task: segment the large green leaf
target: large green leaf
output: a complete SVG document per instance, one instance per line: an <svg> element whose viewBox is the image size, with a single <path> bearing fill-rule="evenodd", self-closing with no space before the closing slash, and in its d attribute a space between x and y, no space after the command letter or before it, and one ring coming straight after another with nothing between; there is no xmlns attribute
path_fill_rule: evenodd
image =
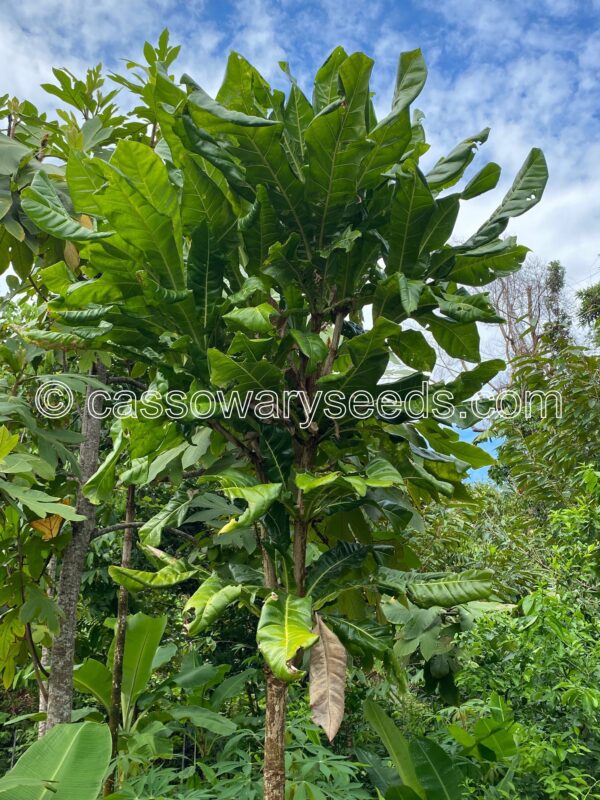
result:
<svg viewBox="0 0 600 800"><path fill-rule="evenodd" d="M312 100L315 113L318 113L325 109L339 97L339 71L341 64L345 62L348 56L345 50L341 46L337 46L331 53L317 72L315 77Z"/></svg>
<svg viewBox="0 0 600 800"><path fill-rule="evenodd" d="M90 722L57 725L28 749L9 772L0 781L0 796L5 800L96 800L110 759L111 751L111 738L108 726Z"/></svg>
<svg viewBox="0 0 600 800"><path fill-rule="evenodd" d="M102 187L104 182L103 173L97 166L93 159L87 157L83 152L71 151L67 163L66 176L72 201L76 211L97 215L101 215L101 209L96 195Z"/></svg>
<svg viewBox="0 0 600 800"><path fill-rule="evenodd" d="M480 360L479 346L480 340L476 322L464 323L432 314L423 314L418 318L421 323L426 322L428 327L437 343L446 353L452 357L472 362L476 362Z"/></svg>
<svg viewBox="0 0 600 800"><path fill-rule="evenodd" d="M111 697L112 675L110 670L102 663L92 658L88 658L81 665L74 667L73 680L74 688L81 692L93 695L104 707L109 713L111 705Z"/></svg>
<svg viewBox="0 0 600 800"><path fill-rule="evenodd" d="M343 95L343 103L333 110L316 116L306 130L305 138L308 151L307 193L310 199L319 206L319 215L317 222L318 248L323 249L326 237L337 220L336 210L345 206L348 201L355 198L360 165L370 146L366 139L365 109L369 91L369 80L373 61L361 53L356 53L342 62L339 68L339 78Z"/></svg>
<svg viewBox="0 0 600 800"><path fill-rule="evenodd" d="M311 605L311 597L298 597L282 593L272 593L266 600L263 606L257 630L257 640L259 648L275 677L287 682L295 681L303 677L304 673L295 666L293 662L300 649L309 649L318 640L318 635L312 632Z"/></svg>
<svg viewBox="0 0 600 800"><path fill-rule="evenodd" d="M375 143L363 160L359 171L358 186L362 189L375 188L382 180L382 174L399 162L411 139L411 126L408 108L402 107L397 110L393 111L368 133L368 139Z"/></svg>
<svg viewBox="0 0 600 800"><path fill-rule="evenodd" d="M306 368L308 374L313 373L319 365L323 363L327 355L327 346L321 337L313 333L307 333L293 328L290 332L292 337L297 345L299 350L307 357L308 361Z"/></svg>
<svg viewBox="0 0 600 800"><path fill-rule="evenodd" d="M501 172L500 166L494 162L489 162L471 179L461 193L461 198L466 200L471 199L495 188L499 180Z"/></svg>
<svg viewBox="0 0 600 800"><path fill-rule="evenodd" d="M189 720L195 728L199 728L221 736L229 736L237 730L237 724L226 717L209 709L198 706L190 706L184 705L176 706L172 705L167 710L177 721Z"/></svg>
<svg viewBox="0 0 600 800"><path fill-rule="evenodd" d="M431 740L422 737L418 737L410 741L409 749L418 779L426 793L427 800L461 800L465 796L462 786L464 780L461 772L448 755L441 747Z"/></svg>
<svg viewBox="0 0 600 800"><path fill-rule="evenodd" d="M304 140L304 132L314 116L314 111L310 103L294 79L292 78L292 84L283 115L284 129L283 143L287 154L297 176L304 180L303 167L307 160L306 147ZM284 70L289 75L289 70L285 64Z"/></svg>
<svg viewBox="0 0 600 800"><path fill-rule="evenodd" d="M75 509L61 502L60 498L49 495L37 489L31 489L19 484L0 479L0 490L13 499L21 503L36 514L41 518L54 514L71 521L80 521L84 519L82 515L77 513Z"/></svg>
<svg viewBox="0 0 600 800"><path fill-rule="evenodd" d="M249 115L257 113L264 115L265 109L270 107L273 101L270 87L259 71L238 52L231 51L228 58L224 78L216 97L217 101L230 109L234 109Z"/></svg>
<svg viewBox="0 0 600 800"><path fill-rule="evenodd" d="M283 377L280 369L274 364L266 360L254 361L242 360L238 361L214 348L207 350L212 384L224 388L233 387L241 399L249 392L257 392L261 390L277 391L281 385Z"/></svg>
<svg viewBox="0 0 600 800"><path fill-rule="evenodd" d="M335 616L331 614L322 614L325 620L351 653L360 657L365 655L370 661L374 657L382 659L391 647L392 643L391 632L388 626L383 626L369 620L359 620L345 619L340 616Z"/></svg>
<svg viewBox="0 0 600 800"><path fill-rule="evenodd" d="M173 563L168 564L156 572L139 570L113 565L108 568L109 575L115 582L132 592L138 592L148 588L160 589L173 586L197 575L197 570L191 569L181 561L173 558Z"/></svg>
<svg viewBox="0 0 600 800"><path fill-rule="evenodd" d="M430 418L421 420L415 423L415 427L426 437L434 450L439 453L451 455L477 469L485 466L489 466L495 463L494 457L481 448L461 440L458 432L440 425Z"/></svg>
<svg viewBox="0 0 600 800"><path fill-rule="evenodd" d="M427 797L418 779L410 752L408 742L394 723L376 703L371 700L367 700L364 705L365 717L378 735L389 754L393 764L397 771L404 785L412 789L423 800Z"/></svg>
<svg viewBox="0 0 600 800"><path fill-rule="evenodd" d="M241 528L249 526L265 514L281 493L282 484L278 483L262 484L246 487L227 487L222 490L229 499L242 499L248 504L246 510L238 517L234 518L220 529L219 533L226 533Z"/></svg>
<svg viewBox="0 0 600 800"><path fill-rule="evenodd" d="M427 576L419 576L408 582L407 589L409 595L414 603L425 608L435 606L450 607L473 601L488 599L492 591L493 572L489 570L472 569L461 573L428 579Z"/></svg>
<svg viewBox="0 0 600 800"><path fill-rule="evenodd" d="M399 333L393 337L390 343L395 354L408 366L415 370L429 372L433 370L436 362L436 352L429 344L421 332L412 329L408 329Z"/></svg>
<svg viewBox="0 0 600 800"><path fill-rule="evenodd" d="M427 68L420 49L401 53L398 66L392 105L393 110L405 109L420 93L426 81L427 75Z"/></svg>
<svg viewBox="0 0 600 800"><path fill-rule="evenodd" d="M0 175L7 176L15 174L18 170L21 163L29 157L32 157L34 151L31 147L0 132Z"/></svg>
<svg viewBox="0 0 600 800"><path fill-rule="evenodd" d="M122 704L123 724L128 727L132 721L135 704L138 698L148 685L152 672L152 665L167 623L167 616L152 617L140 612L127 618L127 624L123 662L122 697Z"/></svg>
<svg viewBox="0 0 600 800"><path fill-rule="evenodd" d="M32 221L43 231L61 239L83 242L107 237L112 235L110 231L97 232L85 227L70 216L61 201L53 183L45 172L37 172L30 186L22 192L22 208Z"/></svg>
<svg viewBox="0 0 600 800"><path fill-rule="evenodd" d="M202 223L206 223L210 231L211 239L217 244L227 240L235 231L237 220L229 201L221 189L208 173L202 160L195 155L186 155L183 164L183 188L181 206L181 216L184 233L188 234L193 233L196 227Z"/></svg>
<svg viewBox="0 0 600 800"><path fill-rule="evenodd" d="M120 431L113 444L113 448L97 470L84 485L83 490L84 494L93 504L97 505L110 499L114 494L116 469L119 458L126 445L121 432Z"/></svg>
<svg viewBox="0 0 600 800"><path fill-rule="evenodd" d="M217 244L211 236L208 222L204 220L199 222L192 235L192 240L187 262L188 278L188 284L192 290L197 312L196 320L200 330L204 334L210 331L215 320L219 314L219 307L223 299L225 269L226 265L224 257Z"/></svg>
<svg viewBox="0 0 600 800"><path fill-rule="evenodd" d="M385 271L392 273L400 271L410 276L416 274L416 263L418 259L422 241L427 231L429 222L435 210L435 202L425 179L416 166L399 172L396 178L396 185L392 198L389 240L389 252Z"/></svg>
<svg viewBox="0 0 600 800"><path fill-rule="evenodd" d="M221 616L227 607L240 598L245 588L238 584L227 585L219 578L217 574L213 573L188 600L184 608L184 613L192 608L195 612L195 617L187 626L187 633L191 636L209 629L212 624Z"/></svg>
<svg viewBox="0 0 600 800"><path fill-rule="evenodd" d="M440 159L426 177L427 182L431 189L437 192L452 186L460 179L473 159L477 150L477 145L485 143L489 135L490 129L486 128L476 135L465 140L456 146L449 155Z"/></svg>
<svg viewBox="0 0 600 800"><path fill-rule="evenodd" d="M353 542L342 542L337 543L330 549L325 552L311 565L306 577L306 592L316 598L326 594L332 582L337 582L346 571L362 565L369 551L368 546Z"/></svg>
<svg viewBox="0 0 600 800"><path fill-rule="evenodd" d="M425 253L441 248L448 240L452 234L459 211L460 207L460 202L458 194L452 194L436 200L434 211L430 218L420 246L420 252Z"/></svg>
<svg viewBox="0 0 600 800"><path fill-rule="evenodd" d="M189 508L191 501L186 489L186 487L181 487L161 510L143 525L139 531L139 538L143 545L159 546L162 532L165 527L181 524Z"/></svg>
<svg viewBox="0 0 600 800"><path fill-rule="evenodd" d="M125 242L144 253L144 260L150 275L160 286L169 289L184 289L181 227L178 214L178 202L174 187L170 183L166 167L151 147L140 143L120 140L109 165L96 159L105 177L106 187L99 197L102 212Z"/></svg>
<svg viewBox="0 0 600 800"><path fill-rule="evenodd" d="M528 211L540 201L548 179L548 171L546 162L543 152L537 148L533 148L530 152L515 179L511 187L498 207L490 217L464 245L465 249L472 248L496 238L506 229L509 219L520 215Z"/></svg>
<svg viewBox="0 0 600 800"><path fill-rule="evenodd" d="M303 224L303 184L294 174L287 159L282 143L283 123L229 109L209 97L203 90L196 88L189 97L189 105L191 116L200 127L210 132L234 135L236 144L230 149L239 159L245 170L247 180L255 187L262 185L266 187L272 204L288 217L291 224L298 232L309 250L308 237Z"/></svg>
<svg viewBox="0 0 600 800"><path fill-rule="evenodd" d="M385 341L400 332L400 326L379 315L375 321L372 329L349 340L346 346L352 361L352 368L341 374L333 373L320 379L318 384L324 388L338 390L350 393L359 389L367 389L376 384L385 369L389 356Z"/></svg>
<svg viewBox="0 0 600 800"><path fill-rule="evenodd" d="M268 259L270 249L279 239L282 233L282 229L277 215L264 186L258 185L256 193L256 200L248 214L239 220L239 228L242 233L248 262L246 267L249 275L255 275L261 272L264 262Z"/></svg>
<svg viewBox="0 0 600 800"><path fill-rule="evenodd" d="M448 276L452 281L469 286L480 286L488 284L497 278L504 277L518 270L522 264L528 252L528 248L517 244L513 236L488 245L484 244L467 252L457 255Z"/></svg>

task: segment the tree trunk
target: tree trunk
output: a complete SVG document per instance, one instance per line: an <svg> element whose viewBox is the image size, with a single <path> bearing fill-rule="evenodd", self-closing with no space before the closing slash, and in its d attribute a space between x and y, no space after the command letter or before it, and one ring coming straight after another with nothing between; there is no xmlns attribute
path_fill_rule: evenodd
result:
<svg viewBox="0 0 600 800"><path fill-rule="evenodd" d="M77 621L77 609L82 575L91 536L96 524L96 508L83 495L82 487L98 468L100 439L102 423L100 417L103 406L103 397L90 387L86 393L86 400L82 415L82 433L85 438L80 447L80 465L81 479L77 497L76 510L86 518L82 521L72 523L72 537L63 554L57 596L57 601L62 613L61 628L52 646L49 675L46 732L57 724L71 721L73 693L73 670ZM102 380L104 369L97 364L96 373Z"/></svg>
<svg viewBox="0 0 600 800"><path fill-rule="evenodd" d="M54 588L56 577L56 557L52 556L48 564L46 571L50 583L47 594L49 598L54 598ZM43 713L47 713L48 695L47 697L48 687L47 682L45 682L45 694L43 690L39 690L39 703L38 710ZM50 666L51 654L50 648L42 647L40 662L44 669L48 670ZM38 725L38 738L40 738L45 734L47 725L46 719L42 719Z"/></svg>
<svg viewBox="0 0 600 800"><path fill-rule="evenodd" d="M264 760L264 800L285 800L285 736L287 701L287 687L286 683L274 677L270 670L266 667L266 708L265 731Z"/></svg>
<svg viewBox="0 0 600 800"><path fill-rule="evenodd" d="M111 695L111 706L109 716L109 726L112 742L112 759L116 759L118 755L118 741L121 712L121 693L123 673L123 665L128 609L128 591L124 586L120 586L118 594L118 606L113 665ZM129 569L131 562L134 527L125 527L123 536L121 566ZM131 484L128 488L125 519L126 522L133 523L135 519L135 486ZM104 785L103 793L105 797L111 794L115 787L115 772L112 772L107 778Z"/></svg>

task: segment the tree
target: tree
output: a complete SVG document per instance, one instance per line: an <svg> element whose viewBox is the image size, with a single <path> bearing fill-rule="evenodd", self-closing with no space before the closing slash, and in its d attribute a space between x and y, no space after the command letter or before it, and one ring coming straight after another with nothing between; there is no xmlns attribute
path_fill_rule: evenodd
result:
<svg viewBox="0 0 600 800"><path fill-rule="evenodd" d="M510 220L539 202L548 175L542 152L532 149L510 190L491 217L461 246L448 245L461 203L496 187L501 168L488 163L459 191L443 193L458 183L488 135L487 129L461 142L424 175L418 161L428 148L418 111L411 122L409 107L425 83L426 69L420 51L401 54L391 113L377 122L368 86L373 62L363 54L336 48L317 73L311 102L283 64L292 85L288 96L275 89L237 52L230 55L223 84L213 100L187 75L179 86L167 73L174 54L164 34L157 50L147 49L148 67L118 81L141 97L133 117L151 125L149 136L95 115L85 123L104 147L97 156L80 147L66 152L66 180L38 172L21 196L22 212L53 241L66 241L77 248L78 267L50 257L38 276L50 296L50 338L77 350L109 354L123 376L146 383L164 410L157 418L143 415L151 400L134 392L125 415L111 426L113 446L103 465L84 487L85 496L94 504L110 500L116 480L130 487L170 479L174 491L165 508L139 528L140 546L160 570L141 582L175 583L178 569L157 549L166 526L182 526L202 508L212 543L222 554L189 602L191 635L205 631L228 605L238 602L258 612L257 642L266 664L267 691L264 784L266 800L283 800L285 781L284 740L288 684L302 680L309 659L316 716L332 738L342 711L346 650L367 662L377 657L396 670L389 629L378 622L381 596L405 598L415 592L403 553L403 534L426 500L465 496L461 483L469 466L486 463L486 454L460 440L449 423L465 421L461 406L504 365L501 361L480 362L478 324L498 320L487 294L476 289L521 266L527 249L500 237ZM427 418L413 420L401 404L432 368L432 351L421 332L404 325L414 319L450 355L477 365L444 387L457 410L449 419L433 408ZM211 413L167 413L169 390L189 405L201 391ZM402 377L382 383L392 353L408 367ZM441 577L425 576L429 594L447 590ZM112 570L113 577L129 586L138 578L128 569ZM334 395L343 410L335 416L322 400ZM372 310L373 328L364 329L364 309ZM288 414L284 391L295 393Z"/></svg>
<svg viewBox="0 0 600 800"><path fill-rule="evenodd" d="M525 261L521 270L496 279L490 286L490 299L503 320L499 327L504 346L503 356L508 364L516 357L535 355L543 346L542 340L544 336L552 335L562 340L569 339L570 321L565 309L564 292L564 269L557 260L546 264L531 255Z"/></svg>
<svg viewBox="0 0 600 800"><path fill-rule="evenodd" d="M577 292L577 297L579 301L578 318L579 324L593 331L596 344L598 343L597 323L600 318L600 284L596 283Z"/></svg>

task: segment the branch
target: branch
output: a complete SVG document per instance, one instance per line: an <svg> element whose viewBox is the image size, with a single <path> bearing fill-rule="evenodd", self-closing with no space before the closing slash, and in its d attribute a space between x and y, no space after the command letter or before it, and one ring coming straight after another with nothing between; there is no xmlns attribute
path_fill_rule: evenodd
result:
<svg viewBox="0 0 600 800"><path fill-rule="evenodd" d="M98 529L94 532L93 539L97 538L106 534L128 528L139 529L146 523L142 522L130 522L124 521L104 528ZM175 527L166 527L164 530L196 544L198 543L195 537L187 532Z"/></svg>
<svg viewBox="0 0 600 800"><path fill-rule="evenodd" d="M333 331L326 360L325 360L321 374L322 376L330 374L335 359L337 355L344 319L346 315L346 310L339 310L336 314Z"/></svg>
<svg viewBox="0 0 600 800"><path fill-rule="evenodd" d="M127 376L110 376L107 382L110 384L123 384L128 385L141 390L145 390L149 387L143 382Z"/></svg>

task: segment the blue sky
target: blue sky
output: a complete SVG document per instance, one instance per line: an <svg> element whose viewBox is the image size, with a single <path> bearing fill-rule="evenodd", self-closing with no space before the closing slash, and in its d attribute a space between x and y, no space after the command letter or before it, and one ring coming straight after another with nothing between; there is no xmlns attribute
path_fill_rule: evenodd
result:
<svg viewBox="0 0 600 800"><path fill-rule="evenodd" d="M456 142L490 124L492 133L475 164L494 159L504 167L502 189L508 185L531 146L541 146L547 154L551 176L546 195L540 205L509 228L542 259L560 258L566 267L571 292L600 277L600 142L599 138L600 0L427 0L421 2L314 0L302 3L285 0L194 0L184 3L167 0L20 0L16 3L0 0L0 51L3 55L0 94L7 91L49 105L37 84L51 79L50 66L61 65L81 73L86 66L100 60L113 69L121 58L139 58L144 39L155 40L164 26L171 28L173 40L183 45L177 72L189 71L210 93L218 88L228 50L237 49L257 65L269 80L285 85L276 62L285 58L307 90L313 73L334 46L342 43L348 50L361 49L376 59L373 82L378 110L387 111L399 51L420 46L425 53L431 77L417 104L425 113L431 161L448 151ZM458 238L466 238L497 204L502 191L464 206L457 229Z"/></svg>

